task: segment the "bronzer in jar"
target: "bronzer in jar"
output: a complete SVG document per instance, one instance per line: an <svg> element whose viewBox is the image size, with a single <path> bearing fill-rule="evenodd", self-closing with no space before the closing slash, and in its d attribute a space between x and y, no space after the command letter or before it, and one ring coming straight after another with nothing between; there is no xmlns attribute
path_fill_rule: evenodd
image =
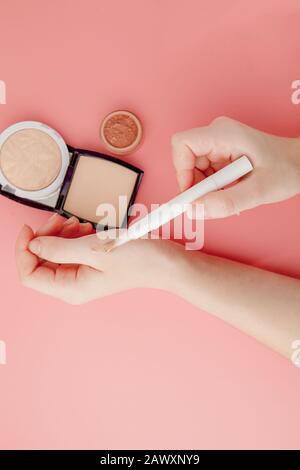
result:
<svg viewBox="0 0 300 470"><path fill-rule="evenodd" d="M122 155L131 153L137 148L141 141L142 137L142 126L140 121L133 113L126 111L115 111L106 116L101 125L100 131L100 135L106 147L113 153Z"/></svg>

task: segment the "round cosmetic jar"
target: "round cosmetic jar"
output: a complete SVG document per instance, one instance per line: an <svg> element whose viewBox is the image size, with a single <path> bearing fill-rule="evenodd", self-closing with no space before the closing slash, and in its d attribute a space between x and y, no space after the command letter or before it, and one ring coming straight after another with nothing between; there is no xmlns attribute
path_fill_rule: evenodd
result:
<svg viewBox="0 0 300 470"><path fill-rule="evenodd" d="M131 112L123 110L119 110L111 113L106 116L103 121L100 128L100 136L105 146L111 152L120 155L126 155L133 152L138 147L141 142L143 132L141 123L137 116Z"/></svg>

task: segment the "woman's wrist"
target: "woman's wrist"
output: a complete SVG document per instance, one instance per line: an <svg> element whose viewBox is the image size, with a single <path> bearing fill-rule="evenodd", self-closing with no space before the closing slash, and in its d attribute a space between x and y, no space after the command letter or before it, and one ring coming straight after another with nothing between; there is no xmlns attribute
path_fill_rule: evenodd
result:
<svg viewBox="0 0 300 470"><path fill-rule="evenodd" d="M163 290L169 292L176 293L179 285L182 274L184 254L184 246L178 243L168 240L163 240L143 240L147 245L151 244L152 248L148 253L149 259L146 261L148 266L147 265L146 275L144 278L144 284L140 287L145 287Z"/></svg>
<svg viewBox="0 0 300 470"><path fill-rule="evenodd" d="M152 278L149 287L165 290L166 291L185 298L189 289L189 285L193 280L196 268L199 277L201 273L202 261L205 261L205 255L202 253L196 253L190 250L186 250L183 244L177 243L172 241L160 240L156 242L156 253L154 257L157 269L155 274Z"/></svg>

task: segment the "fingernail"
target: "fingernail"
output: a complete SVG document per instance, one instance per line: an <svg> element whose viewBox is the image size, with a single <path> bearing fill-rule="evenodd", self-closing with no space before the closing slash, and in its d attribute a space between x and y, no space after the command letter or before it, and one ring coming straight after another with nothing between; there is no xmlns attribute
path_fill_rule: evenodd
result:
<svg viewBox="0 0 300 470"><path fill-rule="evenodd" d="M59 214L55 213L48 219L48 222L53 221L58 215Z"/></svg>
<svg viewBox="0 0 300 470"><path fill-rule="evenodd" d="M29 248L31 252L37 255L40 253L40 241L37 239L32 240L29 244Z"/></svg>
<svg viewBox="0 0 300 470"><path fill-rule="evenodd" d="M72 224L77 220L73 215L72 217L66 220L66 222L64 222L64 225L67 226Z"/></svg>

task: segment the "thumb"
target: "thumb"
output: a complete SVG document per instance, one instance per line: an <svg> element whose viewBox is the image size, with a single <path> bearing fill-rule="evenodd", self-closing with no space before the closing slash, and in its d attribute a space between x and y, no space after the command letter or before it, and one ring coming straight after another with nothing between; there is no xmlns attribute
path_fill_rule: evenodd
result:
<svg viewBox="0 0 300 470"><path fill-rule="evenodd" d="M43 236L33 239L29 244L29 250L40 258L49 261L60 264L82 264L87 265L99 270L104 265L105 252L98 249L101 242L95 234L74 239L68 239L52 236Z"/></svg>
<svg viewBox="0 0 300 470"><path fill-rule="evenodd" d="M227 189L223 190L214 191L195 201L194 205L202 203L204 206L204 215L205 219L223 218L238 214L242 211L256 207L261 204L259 197L257 183L253 184L253 179L250 177L237 183L233 186Z"/></svg>

